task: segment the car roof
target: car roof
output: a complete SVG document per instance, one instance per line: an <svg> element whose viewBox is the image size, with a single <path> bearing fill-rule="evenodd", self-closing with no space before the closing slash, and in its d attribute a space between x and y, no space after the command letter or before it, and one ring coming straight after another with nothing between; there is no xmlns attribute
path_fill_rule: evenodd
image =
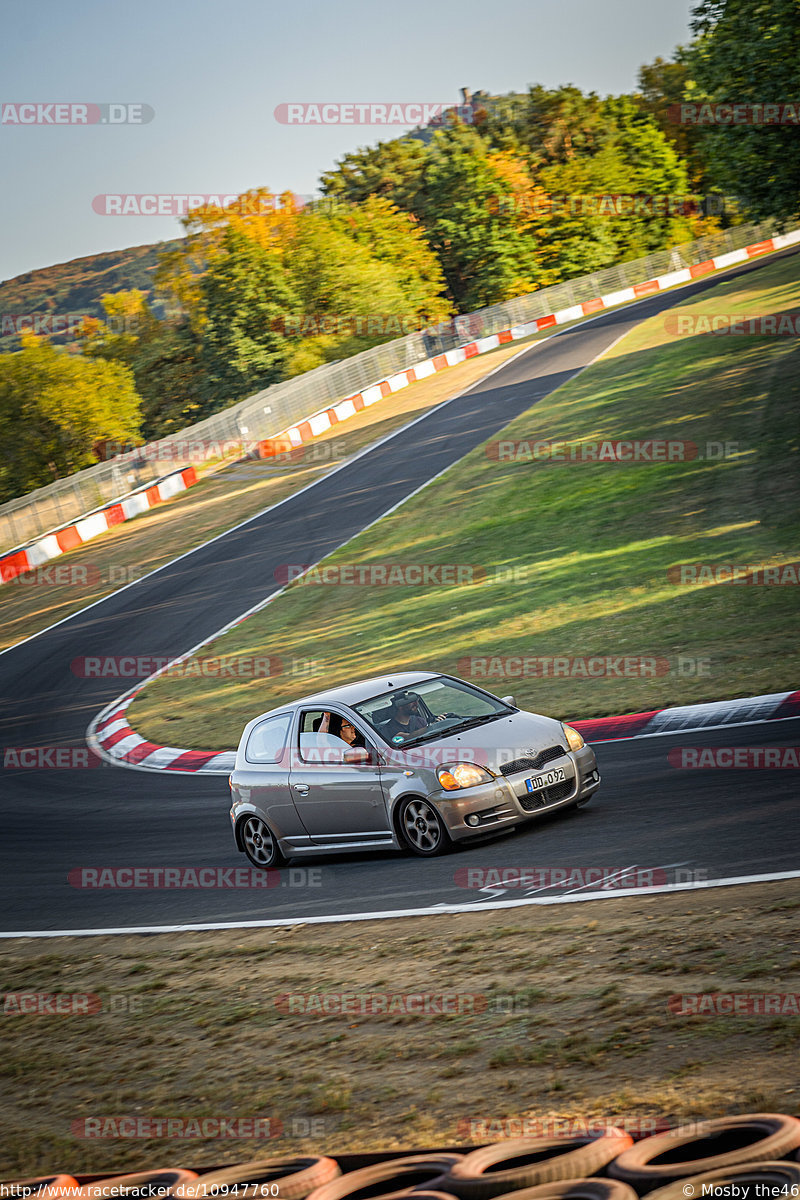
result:
<svg viewBox="0 0 800 1200"><path fill-rule="evenodd" d="M437 677L437 672L417 672L394 673L378 676L317 692L300 698L292 703L291 707L302 704L326 701L342 703L349 706L360 703L382 693L411 687L425 680Z"/></svg>

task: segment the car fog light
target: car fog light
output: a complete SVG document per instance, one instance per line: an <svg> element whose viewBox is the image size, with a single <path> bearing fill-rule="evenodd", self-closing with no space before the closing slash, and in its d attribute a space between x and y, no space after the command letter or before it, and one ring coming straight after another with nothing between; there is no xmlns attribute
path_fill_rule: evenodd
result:
<svg viewBox="0 0 800 1200"><path fill-rule="evenodd" d="M467 817L467 824L474 827L480 824L480 819L477 814L472 814Z"/></svg>

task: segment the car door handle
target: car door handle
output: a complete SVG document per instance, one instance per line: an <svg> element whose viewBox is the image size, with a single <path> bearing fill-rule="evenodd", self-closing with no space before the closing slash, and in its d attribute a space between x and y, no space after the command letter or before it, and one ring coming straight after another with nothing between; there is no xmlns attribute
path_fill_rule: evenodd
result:
<svg viewBox="0 0 800 1200"><path fill-rule="evenodd" d="M309 785L303 784L295 784L293 786L295 791L302 795L307 795L309 791Z"/></svg>

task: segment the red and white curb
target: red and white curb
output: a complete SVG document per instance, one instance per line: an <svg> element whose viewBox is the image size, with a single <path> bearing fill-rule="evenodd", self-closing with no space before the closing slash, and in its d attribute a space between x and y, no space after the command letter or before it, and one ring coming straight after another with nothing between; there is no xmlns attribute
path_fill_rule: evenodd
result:
<svg viewBox="0 0 800 1200"><path fill-rule="evenodd" d="M336 425L391 394L400 391L411 384L473 357L478 356L505 344L524 339L535 333L572 322L582 318L695 280L705 275L725 269L800 242L800 229L712 258L693 266L674 271L645 282L570 307L469 343L417 364L315 413L280 433L258 443L260 457L267 458L284 454L311 441Z"/></svg>
<svg viewBox="0 0 800 1200"><path fill-rule="evenodd" d="M133 518L189 488L197 482L195 468L191 466L174 472L142 489L91 513L78 521L53 531L30 544L0 558L0 583L5 583L54 559L116 526Z"/></svg>
<svg viewBox="0 0 800 1200"><path fill-rule="evenodd" d="M258 452L262 459L281 455L310 441L369 406L417 381L508 343L524 339L534 334L692 281L707 274L725 269L800 242L800 229L706 260L694 266L674 271L645 282L570 307L472 342L416 364L326 408L320 410L282 432L258 443ZM197 482L194 467L188 467L120 501L113 503L0 558L0 583L6 582L51 560L165 500Z"/></svg>
<svg viewBox="0 0 800 1200"><path fill-rule="evenodd" d="M571 722L588 742L594 743L720 728L727 726L773 721L800 716L800 690L754 697L674 707L646 712ZM104 758L117 765L151 770L220 775L227 775L234 769L236 751L200 751L161 746L142 738L127 722L126 710L143 684L131 694L114 702L95 719L87 736L90 745Z"/></svg>
<svg viewBox="0 0 800 1200"><path fill-rule="evenodd" d="M121 704L117 701L107 715L102 714L86 737L90 746L103 757L121 766L136 767L151 770L222 775L227 775L234 769L236 752L194 751L158 745L145 739L135 732L129 724L125 715L127 708L134 698L135 693Z"/></svg>
<svg viewBox="0 0 800 1200"><path fill-rule="evenodd" d="M752 697L672 707L648 712L576 721L572 723L590 743L722 728L728 726L775 721L800 716L800 690Z"/></svg>

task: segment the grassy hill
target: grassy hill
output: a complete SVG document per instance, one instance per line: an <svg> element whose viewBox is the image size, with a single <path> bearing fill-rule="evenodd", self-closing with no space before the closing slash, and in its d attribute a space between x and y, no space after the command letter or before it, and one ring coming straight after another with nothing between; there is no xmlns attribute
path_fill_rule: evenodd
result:
<svg viewBox="0 0 800 1200"><path fill-rule="evenodd" d="M18 349L17 320L18 315L37 314L71 318L78 314L99 317L103 315L100 298L104 293L137 288L152 297L159 255L182 239L106 252L27 272L0 284L0 352Z"/></svg>

